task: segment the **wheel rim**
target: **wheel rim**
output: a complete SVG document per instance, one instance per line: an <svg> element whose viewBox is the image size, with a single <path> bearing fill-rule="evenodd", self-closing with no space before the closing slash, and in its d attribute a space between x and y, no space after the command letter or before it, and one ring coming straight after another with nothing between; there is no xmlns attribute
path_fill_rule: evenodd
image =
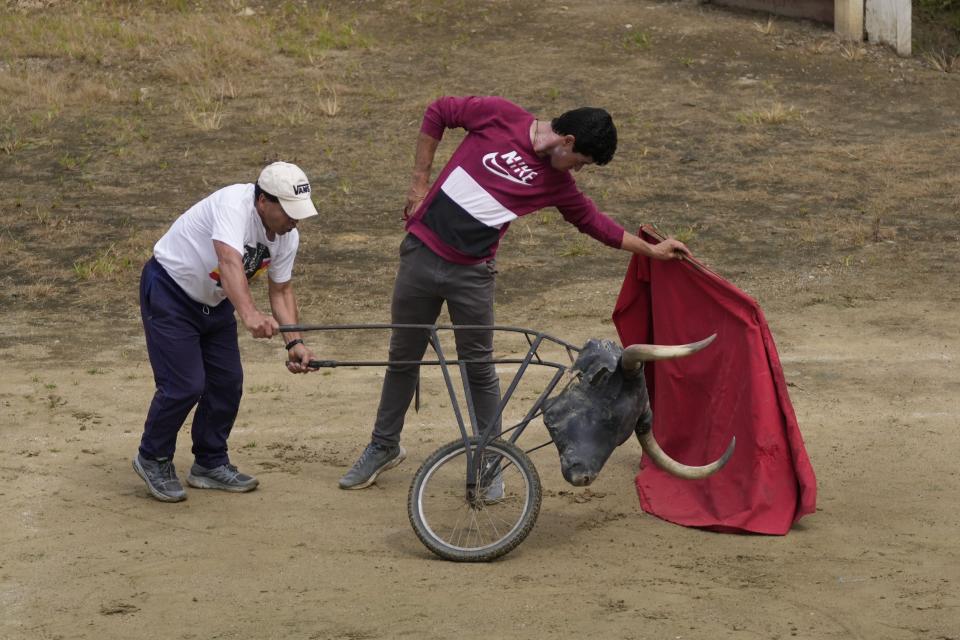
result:
<svg viewBox="0 0 960 640"><path fill-rule="evenodd" d="M465 449L461 447L447 454L436 463L425 476L416 495L416 505L420 519L430 536L456 551L473 552L491 549L509 538L521 527L530 502L530 481L511 452L488 446L484 456L495 456L500 462L499 466L504 488L502 497L495 500L482 499L468 502L465 489L466 467Z"/></svg>

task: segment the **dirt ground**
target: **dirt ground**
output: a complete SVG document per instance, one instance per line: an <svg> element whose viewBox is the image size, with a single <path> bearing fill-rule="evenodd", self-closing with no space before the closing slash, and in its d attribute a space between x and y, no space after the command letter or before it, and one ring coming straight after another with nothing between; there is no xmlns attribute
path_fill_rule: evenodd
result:
<svg viewBox="0 0 960 640"><path fill-rule="evenodd" d="M726 11L693 2L614 0L607 2L358 0L296 10L328 12L363 39L300 59L280 51L219 95L220 119L207 128L189 108L189 86L146 58L6 51L0 72L9 103L0 107L0 284L0 639L209 638L356 639L478 637L925 639L960 640L960 313L960 78L876 47L842 44L823 26ZM777 343L799 421L818 480L818 509L782 537L718 535L672 525L641 512L632 483L641 451L633 440L617 450L597 482L586 490L565 485L552 447L532 453L546 491L539 520L525 543L497 562L470 566L438 560L419 543L406 518L407 488L420 461L456 434L437 372L425 372L423 410L410 416L403 436L409 459L364 492L343 492L335 484L367 440L383 377L379 368L339 369L295 378L282 368L282 346L242 337L246 394L231 441L233 461L262 480L260 489L245 496L193 490L184 504L157 503L130 467L153 386L136 304L138 268L169 223L196 200L222 185L253 179L264 161L280 157L300 163L312 178L321 218L304 223L295 279L305 323L386 322L401 225L399 218L422 108L437 94L503 94L546 118L582 104L606 106L619 124L621 144L614 163L579 173L581 187L629 229L647 221L687 241L697 256L761 302ZM609 318L629 257L581 237L553 211L514 224L499 254L498 321L541 329L573 342L616 336ZM386 335L322 334L309 341L323 356L379 359L385 355ZM12 15L47 26L72 10L67 2L8 3L0 27L11 29ZM271 5L210 4L227 26L248 7L257 21ZM190 462L188 433L182 433L177 463L183 477ZM143 4L170 11L202 13L191 2ZM101 82L103 99L82 98L82 82ZM537 425L524 438L532 447L547 436ZM459 137L449 131L435 169ZM53 86L65 93L49 108Z"/></svg>

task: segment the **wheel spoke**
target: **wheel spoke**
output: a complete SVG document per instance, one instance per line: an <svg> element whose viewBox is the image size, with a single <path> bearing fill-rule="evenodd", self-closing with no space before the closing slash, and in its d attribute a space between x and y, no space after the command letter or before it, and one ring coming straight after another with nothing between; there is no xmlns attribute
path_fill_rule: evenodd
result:
<svg viewBox="0 0 960 640"><path fill-rule="evenodd" d="M415 476L408 505L411 521L417 534L427 547L442 557L454 560L489 560L504 554L519 544L529 532L539 510L541 491L536 472L525 453L513 444L496 440L487 444L482 462L478 465L476 494L472 500L467 500L465 450L463 441L451 443L441 448L427 459ZM486 499L487 493L492 486L496 492L502 485L502 497ZM478 440L472 439L470 445L475 451Z"/></svg>
<svg viewBox="0 0 960 640"><path fill-rule="evenodd" d="M493 529L495 535L498 540L501 536L496 524L493 520L493 518L490 514L490 509L483 509L482 512L486 515L487 519L490 523L492 529Z"/></svg>
<svg viewBox="0 0 960 640"><path fill-rule="evenodd" d="M460 530L459 528L463 518L463 511L461 510L459 515L451 530L452 531L448 537L453 540L455 534ZM458 545L460 541L460 536L455 537Z"/></svg>

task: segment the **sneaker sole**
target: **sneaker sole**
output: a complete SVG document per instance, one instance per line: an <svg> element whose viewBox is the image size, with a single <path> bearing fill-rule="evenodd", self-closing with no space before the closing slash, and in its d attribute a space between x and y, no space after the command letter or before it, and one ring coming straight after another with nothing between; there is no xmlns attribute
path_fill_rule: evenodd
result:
<svg viewBox="0 0 960 640"><path fill-rule="evenodd" d="M369 478L365 482L350 486L339 485L342 490L357 490L366 488L374 484L378 476L382 473L397 466L404 461L406 454L406 450L401 446L398 456L388 462L373 472Z"/></svg>
<svg viewBox="0 0 960 640"><path fill-rule="evenodd" d="M172 503L186 500L187 495L179 496L181 497L167 495L155 489L148 480L146 474L140 465L136 457L133 461L133 468L137 474L144 482L150 494L159 501Z"/></svg>
<svg viewBox="0 0 960 640"><path fill-rule="evenodd" d="M250 484L241 486L224 484L214 479L203 476L197 476L190 474L187 478L187 484L193 488L202 489L213 489L239 493L254 491L259 485L258 481Z"/></svg>

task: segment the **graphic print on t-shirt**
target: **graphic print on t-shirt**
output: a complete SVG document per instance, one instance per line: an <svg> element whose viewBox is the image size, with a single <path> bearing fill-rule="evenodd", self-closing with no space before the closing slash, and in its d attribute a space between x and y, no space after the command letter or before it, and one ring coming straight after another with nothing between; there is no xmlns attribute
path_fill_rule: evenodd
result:
<svg viewBox="0 0 960 640"><path fill-rule="evenodd" d="M424 224L440 237L444 242L466 254L478 257L486 257L499 237L501 228L518 216L499 202L459 165L447 177L423 217Z"/></svg>
<svg viewBox="0 0 960 640"><path fill-rule="evenodd" d="M258 242L256 247L245 245L243 259L244 274L248 282L254 278L269 267L271 261L269 248ZM215 268L209 275L211 279L217 282L217 287L222 286L219 269Z"/></svg>
<svg viewBox="0 0 960 640"><path fill-rule="evenodd" d="M483 156L482 163L485 169L496 175L516 183L531 187L532 180L539 174L529 167L521 155L516 151L511 151L507 153L490 152ZM499 164L502 160L503 165Z"/></svg>

